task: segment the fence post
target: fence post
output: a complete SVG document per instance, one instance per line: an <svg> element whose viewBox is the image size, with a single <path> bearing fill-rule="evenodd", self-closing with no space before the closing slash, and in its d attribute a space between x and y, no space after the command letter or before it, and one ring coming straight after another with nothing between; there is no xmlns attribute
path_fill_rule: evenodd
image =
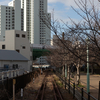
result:
<svg viewBox="0 0 100 100"><path fill-rule="evenodd" d="M90 100L90 92L88 92L88 100Z"/></svg>
<svg viewBox="0 0 100 100"><path fill-rule="evenodd" d="M2 81L4 78L4 72L2 72Z"/></svg>
<svg viewBox="0 0 100 100"><path fill-rule="evenodd" d="M15 100L15 87L16 81L17 80L13 79L13 100Z"/></svg>
<svg viewBox="0 0 100 100"><path fill-rule="evenodd" d="M100 100L100 80L99 82L99 89L98 96L98 100Z"/></svg>
<svg viewBox="0 0 100 100"><path fill-rule="evenodd" d="M8 80L8 76L7 79L7 91L8 89L8 85L9 87Z"/></svg>
<svg viewBox="0 0 100 100"><path fill-rule="evenodd" d="M81 90L81 100L83 100L83 87Z"/></svg>
<svg viewBox="0 0 100 100"><path fill-rule="evenodd" d="M73 83L73 100L75 97L75 83Z"/></svg>
<svg viewBox="0 0 100 100"><path fill-rule="evenodd" d="M65 90L66 88L66 84L67 72L67 65L65 63Z"/></svg>
<svg viewBox="0 0 100 100"><path fill-rule="evenodd" d="M69 90L68 88L69 91L69 95L70 93L70 78L69 81Z"/></svg>
<svg viewBox="0 0 100 100"><path fill-rule="evenodd" d="M69 70L69 95L70 93L70 68ZM69 67L69 66L68 65L68 67Z"/></svg>
<svg viewBox="0 0 100 100"><path fill-rule="evenodd" d="M65 90L66 88L66 76L65 78Z"/></svg>

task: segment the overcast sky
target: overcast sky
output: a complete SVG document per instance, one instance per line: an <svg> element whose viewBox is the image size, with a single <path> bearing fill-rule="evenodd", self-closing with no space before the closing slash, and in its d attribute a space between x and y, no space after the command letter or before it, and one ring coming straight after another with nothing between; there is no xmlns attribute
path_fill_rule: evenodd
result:
<svg viewBox="0 0 100 100"><path fill-rule="evenodd" d="M64 21L65 22L69 21L69 18L68 17L72 18L73 20L78 21L82 19L75 13L76 12L72 10L71 6L72 6L76 9L78 10L78 8L75 3L74 0L48 0L48 12L52 13L52 12L54 8L54 15L55 19L61 20L60 19ZM12 0L0 0L0 5L6 5ZM90 0L92 3L94 2L96 6L100 6L100 2L97 1L99 0ZM90 6L90 2L88 5ZM75 0L77 1L79 0ZM88 1L90 1L88 0L86 0Z"/></svg>

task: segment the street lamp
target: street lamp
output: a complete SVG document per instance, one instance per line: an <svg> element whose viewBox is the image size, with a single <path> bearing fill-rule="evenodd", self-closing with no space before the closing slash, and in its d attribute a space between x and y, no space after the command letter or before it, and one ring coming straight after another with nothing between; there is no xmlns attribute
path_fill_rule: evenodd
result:
<svg viewBox="0 0 100 100"><path fill-rule="evenodd" d="M87 93L91 92L90 91L90 90L89 83L90 85L89 80L89 48L88 47L89 43L89 39L87 37L86 41L87 45Z"/></svg>

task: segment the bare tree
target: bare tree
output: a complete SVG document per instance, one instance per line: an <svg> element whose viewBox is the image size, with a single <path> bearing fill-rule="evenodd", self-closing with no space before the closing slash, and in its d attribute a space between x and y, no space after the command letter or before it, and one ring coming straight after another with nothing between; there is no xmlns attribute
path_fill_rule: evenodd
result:
<svg viewBox="0 0 100 100"><path fill-rule="evenodd" d="M57 59L55 66L58 62L62 64L60 65L59 63L59 66L69 61L67 59L70 59L70 65L73 62L75 62L77 66L78 71L77 74L79 74L79 68L80 64L88 63L87 62L87 52L86 54L87 47L86 49L87 45L86 38L90 39L89 40L89 59L90 57L89 63L93 65L94 64L95 64L100 67L100 62L99 64L100 56L100 21L100 10L89 0L74 0L76 4L82 13L81 13L74 8L72 7L73 9L82 19L83 20L78 23L77 23L73 20L70 18L72 25L68 25L68 23L63 22L63 25L58 22L59 21L52 19L50 22L50 18L46 15L44 13L45 17L43 20L41 17L41 19L46 26L56 35L59 40L61 45L58 46L61 48L56 48L52 56L52 59ZM65 36L64 41L62 38L62 32L64 32ZM66 62L62 61L63 60L61 59L67 57ZM90 4L89 8L88 6L88 1ZM79 75L77 78L79 82ZM70 40L70 46L69 44L68 40L69 42ZM63 55L67 54L66 55L66 56ZM70 56L67 55L70 54ZM61 54L62 52L62 56ZM55 53L55 57L54 55ZM66 41L68 42L65 42ZM65 52L66 51L68 52Z"/></svg>

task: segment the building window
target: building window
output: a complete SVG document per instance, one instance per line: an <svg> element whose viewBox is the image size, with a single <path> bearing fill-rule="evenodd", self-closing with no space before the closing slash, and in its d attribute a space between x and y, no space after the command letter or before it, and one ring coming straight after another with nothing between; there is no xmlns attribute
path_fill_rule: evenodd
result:
<svg viewBox="0 0 100 100"><path fill-rule="evenodd" d="M21 47L24 49L27 47L23 46Z"/></svg>
<svg viewBox="0 0 100 100"><path fill-rule="evenodd" d="M16 37L19 37L19 34L16 34Z"/></svg>
<svg viewBox="0 0 100 100"><path fill-rule="evenodd" d="M25 36L26 35L22 34L22 37L25 38Z"/></svg>
<svg viewBox="0 0 100 100"><path fill-rule="evenodd" d="M21 51L17 49L16 51L19 53Z"/></svg>
<svg viewBox="0 0 100 100"><path fill-rule="evenodd" d="M2 49L5 49L5 45L2 45Z"/></svg>
<svg viewBox="0 0 100 100"><path fill-rule="evenodd" d="M32 56L30 56L30 60L32 60Z"/></svg>

